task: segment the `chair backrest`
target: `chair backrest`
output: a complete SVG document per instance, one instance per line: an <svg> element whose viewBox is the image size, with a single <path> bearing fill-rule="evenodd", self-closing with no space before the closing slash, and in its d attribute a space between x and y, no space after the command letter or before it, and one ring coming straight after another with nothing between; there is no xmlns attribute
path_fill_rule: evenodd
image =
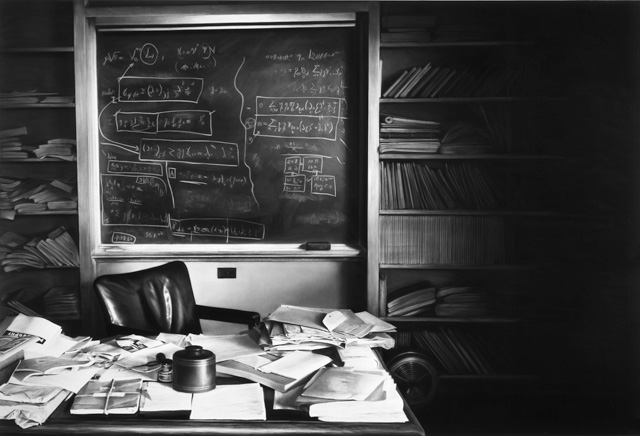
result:
<svg viewBox="0 0 640 436"><path fill-rule="evenodd" d="M175 261L155 267L128 273L105 275L96 278L94 282L94 290L97 296L107 324L107 334L111 335L124 332L147 333L156 333L160 332L186 334L191 333L198 334L202 332L196 309L196 304L187 267L182 261Z"/></svg>

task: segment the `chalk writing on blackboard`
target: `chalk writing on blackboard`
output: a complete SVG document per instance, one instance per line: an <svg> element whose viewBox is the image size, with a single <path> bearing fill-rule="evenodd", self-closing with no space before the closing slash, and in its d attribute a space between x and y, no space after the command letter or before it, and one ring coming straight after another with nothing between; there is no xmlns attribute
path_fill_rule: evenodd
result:
<svg viewBox="0 0 640 436"><path fill-rule="evenodd" d="M244 29L146 31L126 30L97 33L97 56L99 157L102 243L113 244L302 242L320 239L336 243L349 243L357 239L359 220L359 170L357 114L358 76L355 28Z"/></svg>

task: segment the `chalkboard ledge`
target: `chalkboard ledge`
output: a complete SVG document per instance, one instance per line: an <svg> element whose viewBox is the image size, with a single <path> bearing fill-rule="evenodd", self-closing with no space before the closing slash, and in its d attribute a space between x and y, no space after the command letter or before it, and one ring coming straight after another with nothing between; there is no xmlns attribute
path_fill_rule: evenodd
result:
<svg viewBox="0 0 640 436"><path fill-rule="evenodd" d="M366 253L362 247L339 244L332 244L330 250L306 250L306 243L296 244L226 245L222 246L202 245L195 246L178 244L170 245L103 245L97 248L93 255L94 260L105 259L113 260L118 259L138 259L142 258L151 259L174 259L178 257L185 260L210 260L223 261L229 259L235 260L278 259L297 259L302 260L307 259L364 258Z"/></svg>

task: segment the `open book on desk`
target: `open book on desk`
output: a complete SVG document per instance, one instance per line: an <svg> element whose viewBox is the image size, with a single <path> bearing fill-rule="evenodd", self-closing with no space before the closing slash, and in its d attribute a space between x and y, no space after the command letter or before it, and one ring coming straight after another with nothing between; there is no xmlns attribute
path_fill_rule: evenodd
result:
<svg viewBox="0 0 640 436"><path fill-rule="evenodd" d="M333 360L327 356L306 351L295 351L280 357L269 354L258 356L250 356L233 360L228 360L217 364L217 373L231 375L247 379L256 382L280 392L285 392L296 386L305 382L319 369L329 364Z"/></svg>

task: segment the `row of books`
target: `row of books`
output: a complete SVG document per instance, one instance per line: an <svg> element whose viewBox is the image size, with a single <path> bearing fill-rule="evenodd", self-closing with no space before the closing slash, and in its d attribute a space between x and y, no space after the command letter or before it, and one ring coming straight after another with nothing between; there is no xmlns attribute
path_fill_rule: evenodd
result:
<svg viewBox="0 0 640 436"><path fill-rule="evenodd" d="M7 106L35 104L72 104L76 99L72 96L63 95L56 93L50 93L34 91L29 91L25 92L4 92L0 93L0 107Z"/></svg>
<svg viewBox="0 0 640 436"><path fill-rule="evenodd" d="M11 159L24 159L34 157L41 159L44 158L56 158L70 161L75 160L77 143L75 139L69 138L53 138L42 144L34 145L27 145L23 143L23 137L28 134L27 127L21 127L9 129L0 131L0 158Z"/></svg>
<svg viewBox="0 0 640 436"><path fill-rule="evenodd" d="M406 264L421 265L425 264L468 265L484 265L503 264L512 257L512 248L507 242L506 234L508 229L504 217L496 216L415 216L383 215L380 218L380 262L384 264Z"/></svg>
<svg viewBox="0 0 640 436"><path fill-rule="evenodd" d="M513 185L507 180L502 180L507 176L475 164L464 163L456 164L445 164L443 168L432 167L427 164L418 162L405 162L383 161L381 165L381 209L402 210L406 209L429 210L462 209L485 210L500 208L505 206L509 199L505 189Z"/></svg>
<svg viewBox="0 0 640 436"><path fill-rule="evenodd" d="M0 262L5 272L19 271L30 268L67 267L79 267L79 257L77 245L64 227L60 226L46 235L41 237L30 238L13 232L5 232L0 238Z"/></svg>
<svg viewBox="0 0 640 436"><path fill-rule="evenodd" d="M414 333L413 338L422 351L438 363L445 373L451 375L469 375L518 374L522 372L522 363L517 361L514 339L503 332L473 329L455 328L440 326L433 329L421 330Z"/></svg>
<svg viewBox="0 0 640 436"><path fill-rule="evenodd" d="M380 128L380 153L433 153L437 152L440 146L441 130L439 122L391 115L384 115L381 121Z"/></svg>
<svg viewBox="0 0 640 436"><path fill-rule="evenodd" d="M423 66L415 66L403 71L382 93L382 98L461 98L508 97L532 95L538 88L537 83L541 73L538 65L533 62L523 62L516 66L487 63L465 67L445 65L438 65L430 62Z"/></svg>
<svg viewBox="0 0 640 436"><path fill-rule="evenodd" d="M25 295L17 295L6 301L6 305L16 312L28 316L34 316L43 317L54 322L63 321L76 320L80 319L79 288L71 286L57 286L49 289L42 294L30 298ZM24 294L20 290L18 294Z"/></svg>
<svg viewBox="0 0 640 436"><path fill-rule="evenodd" d="M77 210L77 196L76 187L74 184L56 180L50 182L33 179L20 179L4 178L0 177L0 212L12 211L16 213L34 213L46 211ZM0 215L4 217L5 213Z"/></svg>
<svg viewBox="0 0 640 436"><path fill-rule="evenodd" d="M517 305L513 303L518 292L509 292L505 290L489 289L478 286L445 286L437 288L427 281L420 281L392 291L387 295L387 316L412 316L421 314L457 318L486 317L509 317L514 315Z"/></svg>

